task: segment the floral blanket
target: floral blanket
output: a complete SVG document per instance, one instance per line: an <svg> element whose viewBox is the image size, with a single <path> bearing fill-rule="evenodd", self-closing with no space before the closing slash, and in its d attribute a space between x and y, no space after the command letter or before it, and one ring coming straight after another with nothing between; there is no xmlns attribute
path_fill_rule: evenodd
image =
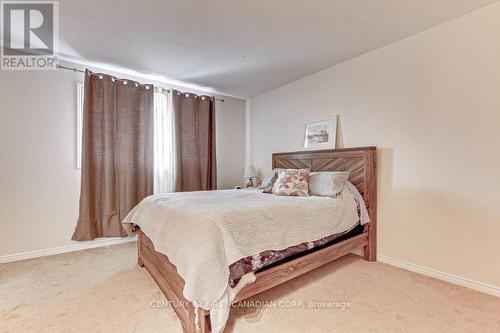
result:
<svg viewBox="0 0 500 333"><path fill-rule="evenodd" d="M230 265L230 274L228 283L231 288L234 288L238 283L243 275L252 272L254 272L289 257L324 245L334 241L349 233L360 226L358 223L356 226L344 232L331 235L312 242L305 242L298 245L289 247L283 250L270 250L264 251L256 255L243 258Z"/></svg>

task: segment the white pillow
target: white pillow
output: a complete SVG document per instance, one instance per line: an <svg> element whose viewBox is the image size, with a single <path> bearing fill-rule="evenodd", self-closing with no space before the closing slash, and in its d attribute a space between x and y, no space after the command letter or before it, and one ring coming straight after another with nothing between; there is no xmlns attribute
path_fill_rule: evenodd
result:
<svg viewBox="0 0 500 333"><path fill-rule="evenodd" d="M313 196L323 196L336 197L340 193L341 193L348 180L350 172L328 172L311 172L309 180L309 194Z"/></svg>
<svg viewBox="0 0 500 333"><path fill-rule="evenodd" d="M277 178L277 174L283 169L279 168L275 168L264 178L263 179L260 187L259 188L264 190L267 193L272 193L272 189L275 182Z"/></svg>

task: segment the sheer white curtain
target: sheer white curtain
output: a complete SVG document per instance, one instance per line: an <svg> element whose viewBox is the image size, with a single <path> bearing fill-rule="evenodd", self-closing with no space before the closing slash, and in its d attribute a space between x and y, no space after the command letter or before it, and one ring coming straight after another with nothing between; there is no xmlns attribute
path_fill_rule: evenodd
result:
<svg viewBox="0 0 500 333"><path fill-rule="evenodd" d="M174 125L173 120L171 92L164 92L156 91L154 97L154 194L157 194L175 191L175 183L176 175L175 164Z"/></svg>

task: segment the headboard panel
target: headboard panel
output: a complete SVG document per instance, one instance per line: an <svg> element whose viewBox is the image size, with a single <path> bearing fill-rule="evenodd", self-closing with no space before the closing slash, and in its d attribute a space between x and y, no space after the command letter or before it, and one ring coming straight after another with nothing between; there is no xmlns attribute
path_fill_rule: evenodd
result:
<svg viewBox="0 0 500 333"><path fill-rule="evenodd" d="M362 147L358 148L336 149L328 150L302 151L283 153L276 153L272 155L272 164L273 168L308 168L312 171L350 171L349 181L354 184L359 191L363 196L366 205L368 209L371 221L369 229L369 250L365 249L365 257L370 260L375 260L376 256L376 204L377 185L376 178L376 147Z"/></svg>
<svg viewBox="0 0 500 333"><path fill-rule="evenodd" d="M275 153L272 157L272 162L273 168L308 168L312 171L350 171L349 181L354 184L363 196L368 209L376 207L376 147L362 147L360 148L334 149L330 150L302 151L283 153Z"/></svg>

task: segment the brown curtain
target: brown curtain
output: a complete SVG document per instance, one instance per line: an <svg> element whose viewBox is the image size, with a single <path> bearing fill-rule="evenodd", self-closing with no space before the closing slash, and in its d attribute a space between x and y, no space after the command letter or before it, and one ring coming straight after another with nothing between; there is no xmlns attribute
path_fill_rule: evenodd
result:
<svg viewBox="0 0 500 333"><path fill-rule="evenodd" d="M154 90L152 85L141 85L133 81L116 79L111 76L87 72L85 78L85 89L83 123L83 144L80 207L78 220L72 240L90 240L101 237L127 236L121 224L127 213L145 197L153 193L153 148Z"/></svg>
<svg viewBox="0 0 500 333"><path fill-rule="evenodd" d="M172 96L172 102L175 130L176 185L175 187L176 191L188 191L215 190L217 187L216 170L215 115L215 101L213 97L203 96L181 93L177 91L173 91Z"/></svg>

